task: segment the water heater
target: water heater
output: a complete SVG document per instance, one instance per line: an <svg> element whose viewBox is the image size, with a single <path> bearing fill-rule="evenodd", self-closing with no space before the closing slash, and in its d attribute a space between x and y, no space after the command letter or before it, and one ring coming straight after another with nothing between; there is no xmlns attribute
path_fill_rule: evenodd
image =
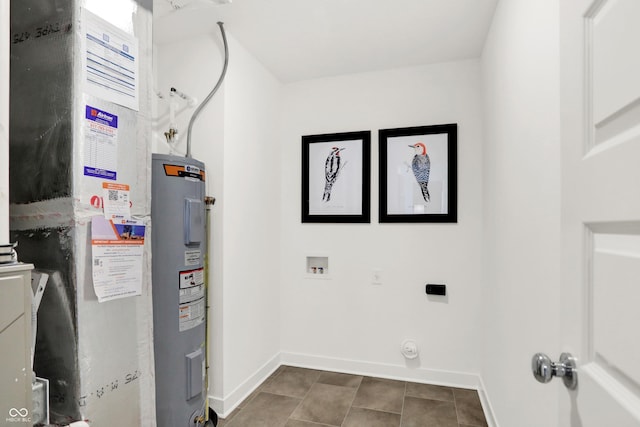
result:
<svg viewBox="0 0 640 427"><path fill-rule="evenodd" d="M204 261L206 254L205 215L205 173L204 164L194 159L170 155L152 154L152 281L154 332L157 427L192 427L204 424L203 418L206 410L205 370L206 356L206 310Z"/></svg>

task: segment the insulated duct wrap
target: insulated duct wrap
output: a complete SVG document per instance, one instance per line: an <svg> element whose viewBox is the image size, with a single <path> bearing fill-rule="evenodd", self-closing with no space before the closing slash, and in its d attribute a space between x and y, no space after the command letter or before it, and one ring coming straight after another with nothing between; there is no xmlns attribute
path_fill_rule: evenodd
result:
<svg viewBox="0 0 640 427"><path fill-rule="evenodd" d="M70 196L72 181L72 115L73 93L74 2L70 0L58 0L50 2L35 0L11 0L11 32L12 36L10 70L10 197L11 203L23 203ZM47 35L41 36L46 29Z"/></svg>
<svg viewBox="0 0 640 427"><path fill-rule="evenodd" d="M39 309L34 368L37 375L50 380L51 423L63 425L80 420L89 420L92 426L155 426L150 255L150 240L145 241L142 271L142 295L99 303L93 288L92 267L91 222L94 216L102 214L103 181L130 185L131 215L150 226L151 102L152 0L116 0L105 2L90 0L11 0L10 163L10 224L12 241L17 241L20 261L32 263L51 275ZM137 109L87 91L86 59L87 17L109 29L115 26L138 44L134 55L138 61L137 82ZM118 176L105 177L87 174L89 142L88 108L118 116L117 135L112 138L111 161Z"/></svg>

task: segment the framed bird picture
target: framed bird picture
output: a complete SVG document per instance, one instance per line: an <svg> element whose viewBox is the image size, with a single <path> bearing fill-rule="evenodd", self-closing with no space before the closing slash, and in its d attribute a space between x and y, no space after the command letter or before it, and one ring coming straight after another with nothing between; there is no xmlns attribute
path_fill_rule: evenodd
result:
<svg viewBox="0 0 640 427"><path fill-rule="evenodd" d="M371 131L366 131L302 136L302 223L370 223L370 151Z"/></svg>
<svg viewBox="0 0 640 427"><path fill-rule="evenodd" d="M457 223L457 124L437 125L379 130L379 223L418 222Z"/></svg>

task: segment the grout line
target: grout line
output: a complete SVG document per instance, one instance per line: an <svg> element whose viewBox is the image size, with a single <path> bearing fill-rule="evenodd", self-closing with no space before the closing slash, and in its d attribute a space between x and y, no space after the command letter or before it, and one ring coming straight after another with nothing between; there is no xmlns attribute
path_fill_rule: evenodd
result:
<svg viewBox="0 0 640 427"><path fill-rule="evenodd" d="M405 384L405 388L403 396L402 405L400 416L400 422L398 427L401 427L402 425L404 413L405 400L407 396L407 389L408 385L406 381Z"/></svg>
<svg viewBox="0 0 640 427"><path fill-rule="evenodd" d="M311 384L309 388L296 407L291 413L286 420L290 420L305 421L307 420L300 420L292 418L292 416L295 412L302 404L310 392L313 386L313 385L317 384L318 381L321 375L322 371L303 368L297 368L300 369L305 369L311 371L317 371L319 372L317 377L315 381Z"/></svg>
<svg viewBox="0 0 640 427"><path fill-rule="evenodd" d="M353 404L364 379L364 376L360 376L361 380L358 386L355 390L354 394L346 414L345 415L340 426L341 427L343 427L345 422L347 419L353 407Z"/></svg>
<svg viewBox="0 0 640 427"><path fill-rule="evenodd" d="M458 427L460 426L460 418L458 408L456 395L455 390L452 389L454 407L456 412L456 420L458 424Z"/></svg>
<svg viewBox="0 0 640 427"><path fill-rule="evenodd" d="M324 384L319 382L323 372L335 372L319 369L304 368L292 367L312 371L316 371L318 374L316 378L286 421L302 421L313 425L324 426L328 425L312 421L296 419L291 416L302 404L309 394L314 385L319 384ZM354 407L355 399L366 378L379 379L378 377L373 377L366 375L347 374L361 377L360 383L354 390L350 405L339 427L343 427L351 411L355 408L393 414L394 412L375 410L377 409ZM274 376L269 378L269 381L266 380L256 388L257 393L253 400L260 393L268 393L276 395L300 399L300 397L274 393L260 390L267 384L283 374L290 366L288 365L282 365L277 369L281 370ZM461 425L457 399L454 387L441 386L441 387L451 389L453 396L453 400L456 416L457 427L480 427L472 425ZM404 381L404 390L402 403L402 407L400 413L400 422L398 427L401 427L405 417L405 405L406 397L418 397L416 396L407 396L408 385L411 381ZM230 423L251 401L247 400L241 403L234 412L236 413L230 418L224 419L226 423ZM326 384L341 387L347 387L334 384ZM440 401L437 399L429 399L431 400Z"/></svg>

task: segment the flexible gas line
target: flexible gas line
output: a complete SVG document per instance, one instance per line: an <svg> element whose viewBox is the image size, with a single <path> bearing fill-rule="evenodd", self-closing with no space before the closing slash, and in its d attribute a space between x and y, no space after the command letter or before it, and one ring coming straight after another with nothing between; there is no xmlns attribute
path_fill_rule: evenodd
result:
<svg viewBox="0 0 640 427"><path fill-rule="evenodd" d="M210 365L209 342L209 314L210 303L209 294L210 290L209 281L210 259L209 255L212 249L211 246L211 240L209 237L211 231L210 216L211 207L215 204L215 198L207 195L204 200L205 204L205 236L207 247L204 260L204 272L205 284L204 288L205 298L205 310L207 318L205 324L205 400L204 417L205 421L209 421L209 373Z"/></svg>
<svg viewBox="0 0 640 427"><path fill-rule="evenodd" d="M229 56L227 40L223 22L217 22L221 32L224 45L225 57L222 72L214 88L193 113L188 126L187 141L187 146L186 157L191 159L191 134L193 125L197 117L201 111L217 91L222 83L226 74L228 64Z"/></svg>

